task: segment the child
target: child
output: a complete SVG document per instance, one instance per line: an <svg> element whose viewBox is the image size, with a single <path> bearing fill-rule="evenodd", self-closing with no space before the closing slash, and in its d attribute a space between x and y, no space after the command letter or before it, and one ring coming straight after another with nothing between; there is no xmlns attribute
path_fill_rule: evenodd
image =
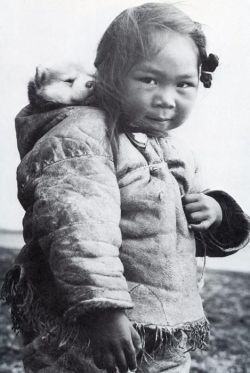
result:
<svg viewBox="0 0 250 373"><path fill-rule="evenodd" d="M200 79L207 88L211 85L212 73L218 63L214 54L207 58L205 37L200 26L172 5L160 3L149 3L124 11L114 20L105 33L98 47L95 63L97 71L94 92L96 107L86 106L60 108L39 114L30 106L23 109L16 118L18 145L22 160L17 173L20 200L26 212L23 222L25 245L18 257L15 265L6 277L3 294L11 307L15 327L20 329L24 338L24 365L27 372L117 372L135 371L140 372L189 372L190 364L189 350L208 347L209 326L204 314L197 286L196 255L224 256L234 253L249 241L249 220L234 200L226 193L219 191L203 192L199 179L199 170L191 153L174 139L170 131L181 125L187 117L195 101Z"/></svg>

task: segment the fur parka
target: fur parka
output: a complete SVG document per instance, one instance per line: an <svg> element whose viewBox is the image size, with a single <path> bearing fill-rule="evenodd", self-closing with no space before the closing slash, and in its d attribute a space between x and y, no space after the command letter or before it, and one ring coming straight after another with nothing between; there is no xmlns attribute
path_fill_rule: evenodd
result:
<svg viewBox="0 0 250 373"><path fill-rule="evenodd" d="M29 105L19 113L16 119L17 138L21 161L17 171L18 197L25 211L23 223L25 244L18 257L15 265L7 275L3 290L4 296L11 305L14 323L30 341L40 336L45 338L59 327L60 342L63 346L61 335L71 335L81 321L104 309L117 308L126 309L131 321L142 337L146 327L176 342L178 331L187 333L190 348L205 348L208 338L208 324L204 314L197 283L196 255L224 256L235 252L249 241L249 219L229 194L218 191L207 192L219 202L223 211L223 222L218 230L196 235L189 229L182 205L182 196L187 193L200 192L204 189L200 182L199 169L191 152L181 145L170 135L164 138L153 138L128 132L119 135L119 149L116 166L114 164L112 150L107 133L104 114L99 109L90 107L66 107L43 113L35 113ZM70 334L64 331L71 329Z"/></svg>

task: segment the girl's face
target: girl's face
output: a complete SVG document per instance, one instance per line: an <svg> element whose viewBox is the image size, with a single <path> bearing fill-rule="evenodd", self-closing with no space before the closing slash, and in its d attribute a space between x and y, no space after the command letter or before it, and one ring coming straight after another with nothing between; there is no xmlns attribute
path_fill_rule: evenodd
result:
<svg viewBox="0 0 250 373"><path fill-rule="evenodd" d="M185 120L190 112L196 97L199 81L198 54L198 50L192 39L175 32L163 32L164 44L156 54L149 59L142 60L134 65L127 75L124 81L124 89L123 93L124 101L122 108L130 124L130 128L135 131L144 132L152 136L162 136L166 135L168 131L181 125ZM157 33L155 39L157 43Z"/></svg>

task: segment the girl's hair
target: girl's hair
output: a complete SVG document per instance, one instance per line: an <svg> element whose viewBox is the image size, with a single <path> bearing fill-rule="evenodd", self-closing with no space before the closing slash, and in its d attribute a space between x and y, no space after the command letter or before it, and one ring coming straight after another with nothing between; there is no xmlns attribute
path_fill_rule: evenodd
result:
<svg viewBox="0 0 250 373"><path fill-rule="evenodd" d="M147 3L140 6L127 9L115 18L104 34L98 46L96 58L94 63L97 70L96 76L95 95L98 105L106 112L107 116L108 131L115 154L118 147L118 134L121 129L121 124L119 120L122 114L122 108L121 104L126 98L122 96L124 80L131 67L142 59L148 58L159 51L159 43L154 43L153 35L158 31L173 31L190 37L196 45L198 50L198 62L201 72L201 80L206 87L211 86L211 74L206 73L215 69L216 59L214 55L210 55L208 60L206 49L206 39L200 24L191 20L187 15L173 5L165 3ZM206 76L206 83L204 83L204 73ZM202 72L204 65L206 72Z"/></svg>

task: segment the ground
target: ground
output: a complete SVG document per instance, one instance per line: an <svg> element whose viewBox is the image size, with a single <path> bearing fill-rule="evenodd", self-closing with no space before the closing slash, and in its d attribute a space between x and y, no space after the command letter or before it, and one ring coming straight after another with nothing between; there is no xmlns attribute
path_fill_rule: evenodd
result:
<svg viewBox="0 0 250 373"><path fill-rule="evenodd" d="M206 279L202 294L204 301L204 306L207 316L211 323L212 328L211 333L211 343L209 351L205 352L194 352L191 373L250 373L250 274L234 272L226 272L210 270L206 272ZM7 306L2 305L0 311L0 373L22 373L21 352L18 341L18 337L14 334L12 330ZM9 266L15 255L15 251L1 248L0 251L0 280L2 280L5 272Z"/></svg>

